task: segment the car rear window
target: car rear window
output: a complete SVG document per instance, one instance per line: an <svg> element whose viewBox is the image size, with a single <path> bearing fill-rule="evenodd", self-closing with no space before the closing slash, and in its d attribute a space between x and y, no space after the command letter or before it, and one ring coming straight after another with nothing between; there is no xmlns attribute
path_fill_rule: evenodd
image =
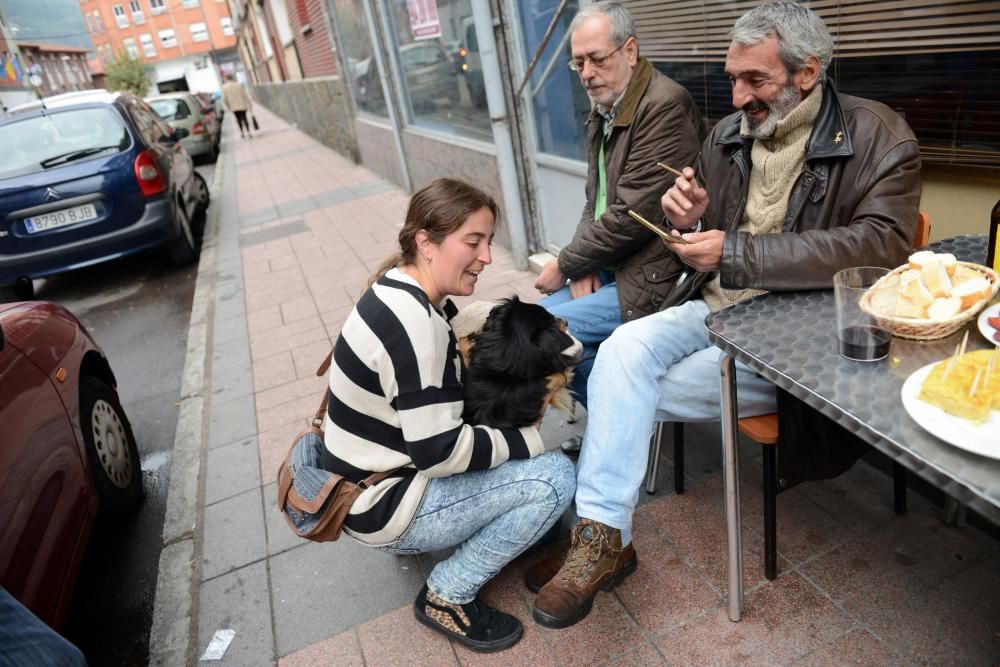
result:
<svg viewBox="0 0 1000 667"><path fill-rule="evenodd" d="M176 99L165 99L161 100L154 100L148 101L149 104L158 115L166 121L177 120L189 117L191 115L189 107L184 100Z"/></svg>
<svg viewBox="0 0 1000 667"><path fill-rule="evenodd" d="M90 157L109 154L127 149L131 142L128 132L120 115L111 108L90 107L49 112L43 115L25 118L0 126L0 178L33 173Z"/></svg>

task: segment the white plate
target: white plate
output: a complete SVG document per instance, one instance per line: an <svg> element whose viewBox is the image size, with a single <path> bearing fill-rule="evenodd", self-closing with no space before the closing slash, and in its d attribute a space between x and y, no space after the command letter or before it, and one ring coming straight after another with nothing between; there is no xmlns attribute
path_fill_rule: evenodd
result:
<svg viewBox="0 0 1000 667"><path fill-rule="evenodd" d="M979 330L987 340L1000 347L1000 342L994 337L999 331L990 326L987 322L987 318L992 317L1000 317L1000 302L984 309L977 320Z"/></svg>
<svg viewBox="0 0 1000 667"><path fill-rule="evenodd" d="M1000 411L993 410L985 421L979 424L952 415L918 398L922 384L935 364L929 364L911 374L904 383L901 392L903 405L908 414L923 428L932 434L952 445L983 456L1000 459Z"/></svg>
<svg viewBox="0 0 1000 667"><path fill-rule="evenodd" d="M24 219L28 233L32 234L56 228L94 220L98 217L94 204L89 203L78 206L42 214Z"/></svg>

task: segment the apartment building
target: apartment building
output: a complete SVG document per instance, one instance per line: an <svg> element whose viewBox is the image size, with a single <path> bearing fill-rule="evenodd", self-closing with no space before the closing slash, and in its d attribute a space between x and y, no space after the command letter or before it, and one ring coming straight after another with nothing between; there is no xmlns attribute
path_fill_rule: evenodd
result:
<svg viewBox="0 0 1000 667"><path fill-rule="evenodd" d="M87 64L87 49L59 44L53 44L30 41L18 41L26 76L30 73L38 75L42 80L37 87L39 95L46 96L80 90L94 89L94 85Z"/></svg>
<svg viewBox="0 0 1000 667"><path fill-rule="evenodd" d="M133 56L140 57L154 69L155 89L160 92L187 90L214 92L221 87L220 71L231 71L238 60L233 23L225 0L80 0L79 5L99 60L105 68L122 51Z"/></svg>
<svg viewBox="0 0 1000 667"><path fill-rule="evenodd" d="M35 97L28 82L28 75L23 58L10 30L7 20L2 8L0 8L0 114L7 109L31 101Z"/></svg>
<svg viewBox="0 0 1000 667"><path fill-rule="evenodd" d="M241 42L243 59L253 83L292 81L336 75L338 71L335 41L325 3L321 0L229 0L230 9L237 22L237 37Z"/></svg>

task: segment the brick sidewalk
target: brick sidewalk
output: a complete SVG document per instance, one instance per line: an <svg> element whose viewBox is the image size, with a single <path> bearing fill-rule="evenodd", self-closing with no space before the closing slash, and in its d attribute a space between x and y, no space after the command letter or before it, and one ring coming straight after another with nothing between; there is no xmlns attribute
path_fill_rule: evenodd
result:
<svg viewBox="0 0 1000 667"><path fill-rule="evenodd" d="M523 620L526 636L511 650L485 657L448 642L414 620L410 604L440 554L399 558L345 540L319 545L294 538L275 509L275 471L291 440L317 405L325 380L314 375L371 272L393 250L408 198L400 189L324 147L258 106L255 111L263 129L254 139L240 140L226 121L216 283L211 349L209 426L198 625L199 655L218 628L237 631L223 664L337 665L794 663L811 665L946 663L993 664L1000 661L1000 546L975 528L955 529L941 524L939 510L911 491L909 514L898 518L891 512L891 481L865 462L831 482L804 484L780 495L778 503L779 578L769 583L763 578L759 457L754 444L742 444L745 583L748 592L743 622L728 622L725 604L725 533L718 424L688 427L687 493L672 495L672 462L663 458L658 496L641 495L634 536L642 566L612 594L600 594L588 619L560 632L539 627L530 619L532 596L521 584L523 569L544 554L522 556L484 589L483 598ZM509 253L498 247L474 298L489 299L515 294L536 301L532 274L515 270ZM562 438L583 428L551 413L542 428L546 438Z"/></svg>

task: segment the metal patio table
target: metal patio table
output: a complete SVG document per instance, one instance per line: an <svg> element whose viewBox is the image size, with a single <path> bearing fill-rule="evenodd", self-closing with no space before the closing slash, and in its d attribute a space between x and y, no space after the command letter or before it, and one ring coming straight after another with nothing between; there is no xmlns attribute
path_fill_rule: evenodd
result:
<svg viewBox="0 0 1000 667"><path fill-rule="evenodd" d="M850 431L875 448L992 521L1000 523L1000 460L984 457L953 446L923 430L906 412L900 399L902 383L913 371L951 355L969 329L968 351L991 347L977 330L975 319L957 333L935 341L915 341L894 337L889 358L876 362L855 362L839 356L833 290L816 291L771 293L713 313L706 318L709 340L725 352L720 362L722 378L722 424L728 552L729 619L739 621L743 610L743 593L737 441L735 359ZM986 236L958 236L929 245L931 250L954 253L959 260L986 264Z"/></svg>

